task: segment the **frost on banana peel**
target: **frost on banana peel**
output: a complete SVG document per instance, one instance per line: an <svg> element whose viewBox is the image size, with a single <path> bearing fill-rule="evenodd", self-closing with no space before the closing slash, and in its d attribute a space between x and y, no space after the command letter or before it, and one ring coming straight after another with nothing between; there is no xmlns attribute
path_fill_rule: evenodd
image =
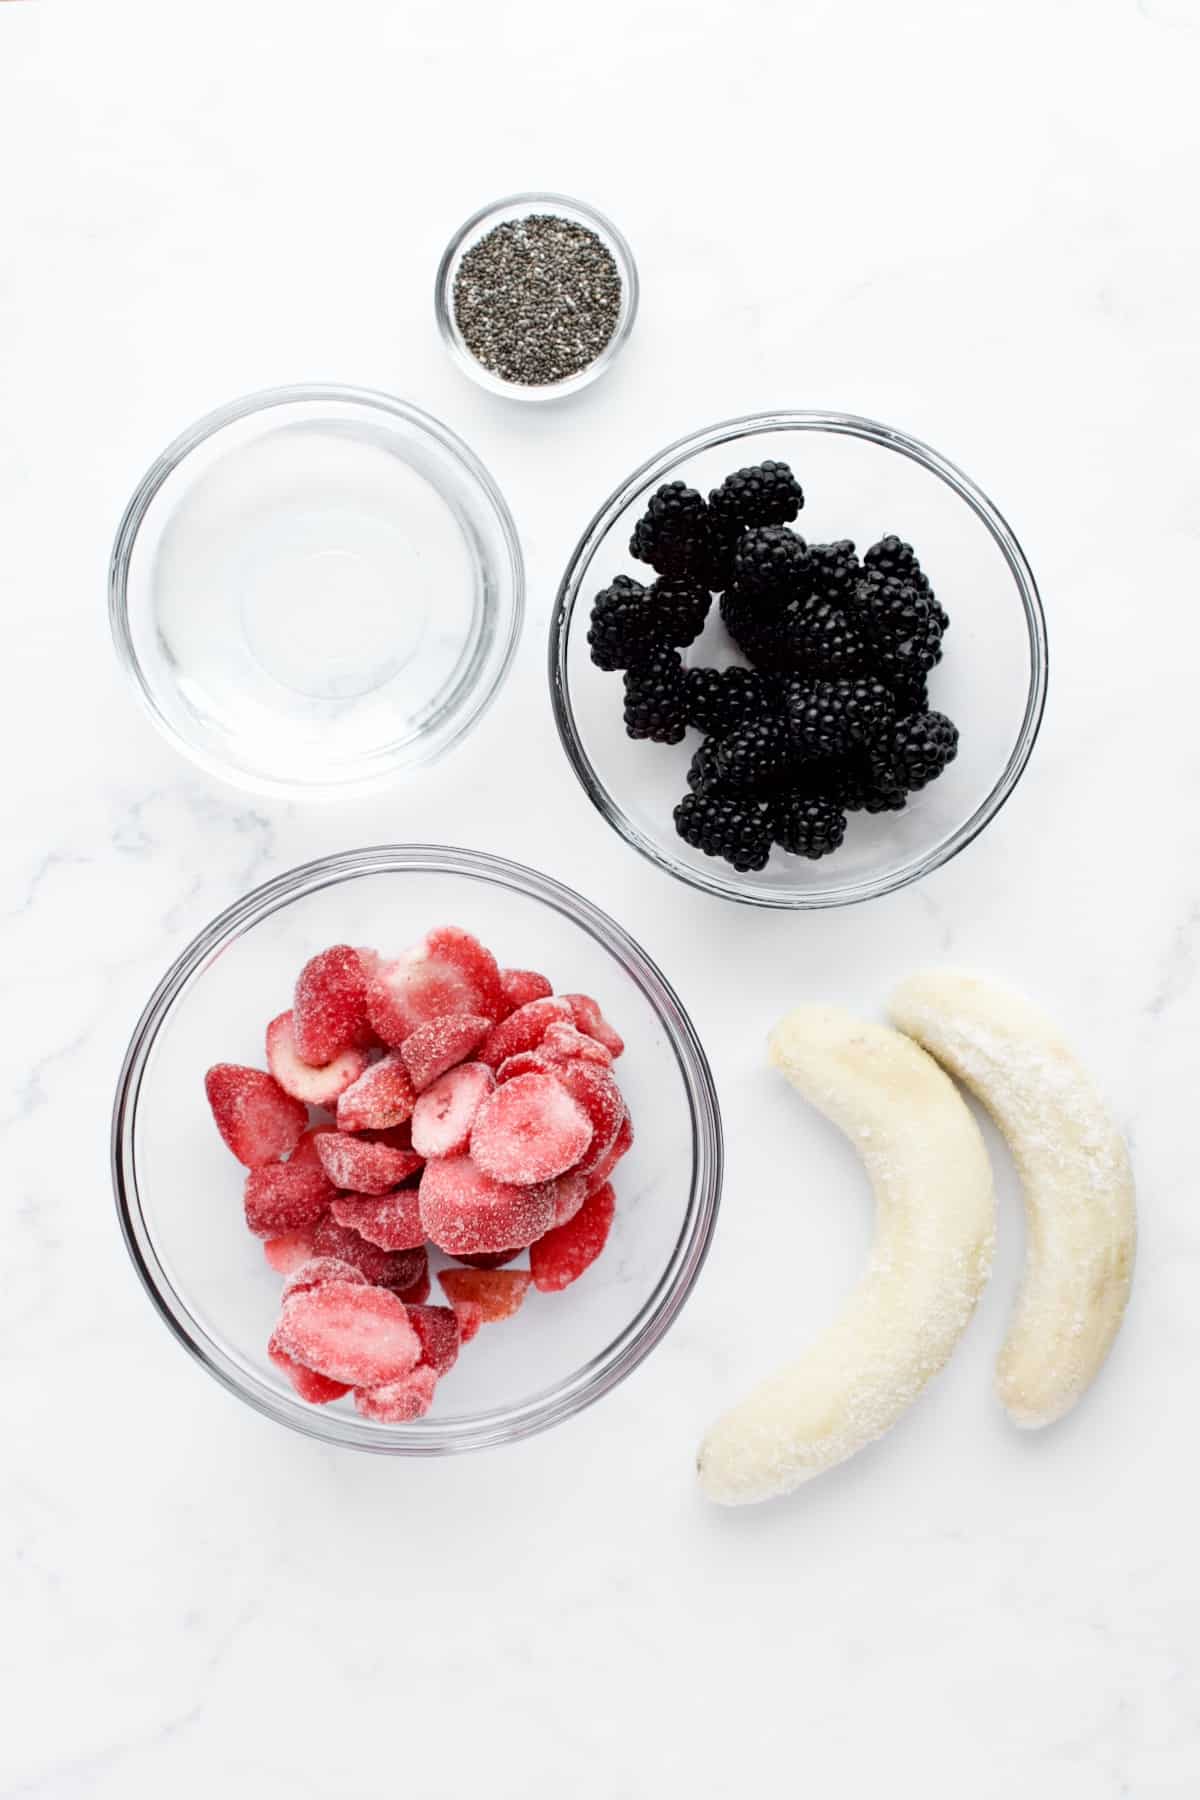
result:
<svg viewBox="0 0 1200 1800"><path fill-rule="evenodd" d="M888 1429L949 1357L988 1278L993 1216L990 1171L978 1129L935 1058L983 1103L1006 1138L1023 1186L1027 1215L1027 1256L1021 1290L997 1368L998 1396L1016 1424L1036 1428L1062 1417L1088 1389L1113 1345L1129 1296L1136 1236L1133 1178L1124 1141L1092 1082L1048 1020L1020 996L975 977L938 971L913 977L893 994L889 1012L899 1032L863 1023L831 1007L805 1007L790 1015L772 1033L770 1057L802 1095L844 1130L861 1152L878 1200L876 1234L868 1270L837 1320L798 1361L765 1382L715 1424L701 1447L698 1473L709 1497L730 1505L780 1495L853 1454Z"/></svg>
<svg viewBox="0 0 1200 1800"><path fill-rule="evenodd" d="M846 1134L859 1152L873 1184L878 1212L869 1266L838 1318L797 1361L766 1381L716 1423L700 1446L700 1482L711 1499L731 1505L779 1496L850 1456L886 1431L945 1364L973 1312L989 1273L994 1216L991 1169L978 1126L950 1080L910 1038L831 1007L807 1006L785 1018L770 1036L770 1058L797 1090Z"/></svg>

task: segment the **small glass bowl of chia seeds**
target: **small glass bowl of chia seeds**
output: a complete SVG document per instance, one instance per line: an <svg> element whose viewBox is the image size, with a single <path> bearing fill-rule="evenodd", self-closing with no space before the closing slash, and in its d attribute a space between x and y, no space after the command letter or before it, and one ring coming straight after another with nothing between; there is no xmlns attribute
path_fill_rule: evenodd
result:
<svg viewBox="0 0 1200 1800"><path fill-rule="evenodd" d="M435 313L444 341L457 363L472 379L491 392L524 401L543 401L571 394L595 381L613 362L633 328L638 302L638 276L630 247L610 220L585 204L554 193L520 193L476 212L455 234L440 261L435 288Z"/></svg>

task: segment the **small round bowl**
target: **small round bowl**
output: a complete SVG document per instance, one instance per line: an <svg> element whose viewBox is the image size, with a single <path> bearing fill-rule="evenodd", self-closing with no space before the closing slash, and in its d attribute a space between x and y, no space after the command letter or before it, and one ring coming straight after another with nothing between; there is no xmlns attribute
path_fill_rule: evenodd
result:
<svg viewBox="0 0 1200 1800"><path fill-rule="evenodd" d="M577 545L560 587L550 632L549 671L552 701L561 741L584 790L605 818L635 849L668 873L711 894L771 908L811 909L850 904L903 888L948 861L983 831L1015 788L1033 749L1044 709L1047 673L1046 626L1033 574L1012 531L988 498L958 468L925 444L870 419L813 411L754 415L723 422L676 442L636 470L601 507ZM888 532L912 541L951 620L944 657L930 678L930 704L958 722L961 734L958 759L899 813L851 814L844 845L818 862L774 852L763 871L743 874L685 844L674 830L672 810L686 790L687 767L700 739L692 730L678 747L630 740L623 730L621 677L595 668L586 642L592 599L619 572L650 582L655 574L628 554L631 531L649 496L662 482L679 479L706 494L733 470L770 457L790 463L806 494L795 528L813 542L852 537L861 551ZM686 664L722 666L742 661L724 630L715 601L704 634L682 654Z"/></svg>
<svg viewBox="0 0 1200 1800"><path fill-rule="evenodd" d="M250 790L300 798L332 797L376 787L443 754L471 729L497 691L512 659L523 615L523 563L512 518L489 474L460 440L430 416L385 395L343 386L284 388L239 399L202 419L168 446L143 478L125 511L113 549L109 582L110 619L117 652L151 718L176 747L211 773Z"/></svg>
<svg viewBox="0 0 1200 1800"><path fill-rule="evenodd" d="M273 1419L330 1443L383 1452L426 1455L482 1448L529 1436L575 1414L615 1386L654 1348L685 1303L707 1252L717 1213L722 1173L722 1127L711 1073L690 1021L664 976L621 928L576 893L526 868L472 851L428 846L388 846L325 858L278 877L228 908L184 951L154 992L134 1032L117 1088L111 1159L118 1212L127 1247L153 1302L181 1342L233 1393ZM372 943L395 950L447 921L477 933L511 966L539 967L562 989L592 993L627 1042L617 1069L636 1129L636 1141L614 1177L618 1213L606 1252L578 1283L561 1295L530 1293L515 1319L484 1330L438 1386L433 1412L416 1423L390 1427L359 1417L349 1398L324 1408L304 1404L270 1362L264 1348L278 1312L280 1283L242 1219L243 1171L218 1138L203 1093L204 1070L223 1059L262 1066L264 1024L289 1004L296 973L307 957L331 942Z"/></svg>
<svg viewBox="0 0 1200 1800"><path fill-rule="evenodd" d="M611 221L586 204L555 193L522 193L503 199L478 211L455 233L441 259L435 281L435 314L442 337L457 365L477 383L494 394L522 401L537 402L563 398L589 385L606 372L628 339L637 313L639 290L637 269L629 244ZM593 231L613 256L621 281L622 294L619 315L612 337L596 358L577 374L554 384L532 385L507 381L486 368L469 350L456 320L453 299L454 285L463 256L497 225L541 213L551 213Z"/></svg>

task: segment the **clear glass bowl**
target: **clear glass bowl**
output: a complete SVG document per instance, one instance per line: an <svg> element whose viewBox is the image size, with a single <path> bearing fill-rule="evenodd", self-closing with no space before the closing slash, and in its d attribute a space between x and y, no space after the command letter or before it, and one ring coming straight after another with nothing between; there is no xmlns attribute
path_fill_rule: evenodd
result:
<svg viewBox="0 0 1200 1800"><path fill-rule="evenodd" d="M594 1402L632 1371L662 1337L685 1302L706 1255L717 1213L723 1161L720 1113L708 1063L688 1017L662 974L622 929L583 898L542 874L480 853L442 847L388 846L334 856L300 867L255 890L223 913L185 950L154 991L133 1035L118 1085L113 1117L112 1162L117 1208L129 1253L155 1305L181 1342L232 1392L273 1419L331 1443L393 1453L424 1455L484 1448L543 1430ZM301 1402L264 1353L278 1308L280 1283L242 1221L243 1173L214 1130L203 1092L204 1070L220 1059L262 1065L264 1024L288 1004L297 969L315 950L338 940L401 948L438 923L456 923L482 936L509 965L540 968L562 989L592 993L627 1041L619 1071L637 1137L615 1178L619 1210L606 1253L579 1283L561 1295L530 1294L514 1319L486 1328L441 1383L431 1415L410 1425L386 1426L359 1417L348 1398L324 1409Z"/></svg>
<svg viewBox="0 0 1200 1800"><path fill-rule="evenodd" d="M522 620L524 583L520 547L508 508L487 472L460 440L430 416L386 395L342 386L292 387L248 396L209 414L169 445L142 479L121 520L112 555L109 584L110 619L118 655L153 720L174 745L211 773L249 789L292 797L330 797L377 786L444 753L470 730L494 696L510 664Z"/></svg>
<svg viewBox="0 0 1200 1800"><path fill-rule="evenodd" d="M523 401L536 402L557 399L575 393L595 381L609 368L630 335L636 317L639 294L638 272L629 244L609 218L583 203L555 193L520 193L485 207L468 219L453 236L439 264L435 285L435 314L442 338L458 366L482 387L495 394ZM593 231L610 252L620 275L622 292L620 312L611 338L599 355L579 373L559 382L537 386L508 381L486 368L469 350L457 323L453 302L454 285L463 256L497 225L541 213L551 213Z"/></svg>
<svg viewBox="0 0 1200 1800"><path fill-rule="evenodd" d="M668 873L709 893L761 906L806 909L844 905L882 895L916 881L956 855L987 826L1016 787L1038 735L1046 694L1047 650L1044 616L1033 575L1013 532L985 494L958 468L925 444L878 422L834 412L769 413L728 420L676 442L636 470L601 507L578 544L561 583L551 627L548 672L560 740L585 791L603 816L634 848ZM630 740L623 731L621 676L600 671L591 663L586 638L593 595L621 571L651 581L654 573L628 555L629 534L651 491L678 478L706 494L734 469L769 457L790 463L806 494L796 527L813 542L852 537L861 551L888 532L912 542L952 620L943 660L930 678L931 703L961 725L958 759L899 814L852 814L842 849L816 863L775 851L762 872L742 874L682 842L671 819L699 734L671 747ZM682 655L686 664L722 666L742 660L724 632L715 602L704 635Z"/></svg>

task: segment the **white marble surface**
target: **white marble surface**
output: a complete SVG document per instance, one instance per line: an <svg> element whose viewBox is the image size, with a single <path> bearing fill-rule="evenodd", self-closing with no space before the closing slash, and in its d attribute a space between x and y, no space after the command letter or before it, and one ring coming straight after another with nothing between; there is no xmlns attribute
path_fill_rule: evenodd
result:
<svg viewBox="0 0 1200 1800"><path fill-rule="evenodd" d="M1192 1141L1200 840L1196 806L1197 325L1200 18L1194 0L742 0L611 0L604 6L213 0L202 6L0 0L0 538L6 611L2 1247L2 1800L198 1800L216 1790L268 1800L699 1794L921 1795L923 1800L1148 1800L1200 1792L1195 1507L1200 1254ZM170 1341L128 1268L109 1202L106 1129L118 1058L149 987L194 931L247 886L314 854L394 836L458 840L545 866L617 913L677 981L713 1057L731 1140L725 1210L711 1261L679 1326L642 1371L583 1419L510 1452L416 1468L319 1449L240 1408ZM1008 512L1044 585L1054 658L1043 741L1015 801L976 847L916 891L832 917L759 916L685 892L625 851L586 804L558 751L544 691L543 635L556 578L583 518L637 458L709 419L775 404L842 406L900 423L961 461ZM102 600L110 536L133 479L181 424L236 392L307 376L389 388L449 420L495 471L522 529L532 591L518 668L476 738L418 786L369 803L315 811L243 798L191 772L141 719L112 660ZM954 1365L889 1441L782 1505L723 1515L693 1491L693 1442L715 1408L829 1315L860 1261L870 1228L864 1188L842 1146L767 1092L761 1040L782 997L822 996L874 1010L893 977L944 956L1013 977L1071 1025L1132 1134L1144 1226L1134 1303L1117 1355L1085 1407L1052 1433L1015 1435L990 1396L990 1372L1019 1260L1019 1210L1006 1179L997 1277ZM564 411L512 410L468 386L441 352L430 312L431 271L449 229L489 196L532 184L579 192L620 219L641 257L645 311L614 375Z"/></svg>

